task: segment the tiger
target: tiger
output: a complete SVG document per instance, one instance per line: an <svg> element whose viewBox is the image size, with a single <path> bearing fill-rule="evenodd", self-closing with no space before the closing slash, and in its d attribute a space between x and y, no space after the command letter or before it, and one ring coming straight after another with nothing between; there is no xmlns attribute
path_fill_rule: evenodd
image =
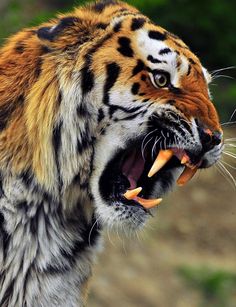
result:
<svg viewBox="0 0 236 307"><path fill-rule="evenodd" d="M176 185L185 185L199 169L211 167L220 159L223 146L223 134L218 114L213 104L209 86L211 75L202 65L199 59L180 38L154 23L137 9L127 3L114 0L94 1L65 14L59 14L53 19L38 26L24 29L8 39L0 51L0 307L85 306L87 298L88 288L97 254L102 249L102 230L107 227L116 227L127 232L134 232L143 228L166 193Z"/></svg>

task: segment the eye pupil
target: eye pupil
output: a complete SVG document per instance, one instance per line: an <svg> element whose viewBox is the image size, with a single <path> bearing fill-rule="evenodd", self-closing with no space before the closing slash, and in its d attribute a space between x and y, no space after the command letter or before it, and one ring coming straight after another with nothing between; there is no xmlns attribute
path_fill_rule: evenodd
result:
<svg viewBox="0 0 236 307"><path fill-rule="evenodd" d="M159 87L163 87L167 86L168 80L167 76L164 74L160 73L156 75L155 78L156 85Z"/></svg>
<svg viewBox="0 0 236 307"><path fill-rule="evenodd" d="M159 79L159 83L163 84L164 82L165 84L165 77L163 76L162 75Z"/></svg>

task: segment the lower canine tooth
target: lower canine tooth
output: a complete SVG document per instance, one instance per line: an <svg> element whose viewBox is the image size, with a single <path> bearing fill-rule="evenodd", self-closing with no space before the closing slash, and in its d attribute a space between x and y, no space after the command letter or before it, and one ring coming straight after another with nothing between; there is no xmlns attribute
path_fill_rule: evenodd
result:
<svg viewBox="0 0 236 307"><path fill-rule="evenodd" d="M127 190L127 191L124 195L124 196L127 200L131 200L135 198L142 190L142 187L137 188L132 190Z"/></svg>
<svg viewBox="0 0 236 307"><path fill-rule="evenodd" d="M188 181L190 181L197 171L198 169L197 167L193 168L190 168L186 166L183 172L178 179L177 182L178 185L181 186L185 185Z"/></svg>
<svg viewBox="0 0 236 307"><path fill-rule="evenodd" d="M156 159L153 164L153 165L148 174L148 176L149 178L156 174L172 157L174 154L172 150L168 149L169 150L160 150L160 151Z"/></svg>
<svg viewBox="0 0 236 307"><path fill-rule="evenodd" d="M189 160L189 159L187 155L185 155L182 157L181 164L185 164L190 161Z"/></svg>
<svg viewBox="0 0 236 307"><path fill-rule="evenodd" d="M162 201L161 197L160 199L143 199L139 197L136 197L136 201L138 201L140 205L141 204L144 208L149 209L150 209L158 205L162 202Z"/></svg>

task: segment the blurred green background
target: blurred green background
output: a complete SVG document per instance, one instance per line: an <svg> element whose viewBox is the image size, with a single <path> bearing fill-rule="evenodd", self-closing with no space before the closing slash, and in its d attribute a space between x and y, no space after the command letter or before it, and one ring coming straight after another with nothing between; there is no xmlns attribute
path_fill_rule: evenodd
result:
<svg viewBox="0 0 236 307"><path fill-rule="evenodd" d="M165 200L163 205L159 208L157 218L154 218L143 233L136 235L142 239L125 238L121 235L106 233L106 247L99 258L88 306L97 307L201 307L205 306L224 307L236 307L236 213L235 209L236 199L235 188L228 182L229 176L225 179L215 168L203 172L186 187L179 189ZM130 0L129 3L134 5L158 24L180 36L200 58L205 67L211 72L215 70L236 65L236 1L198 0L199 1L181 0ZM54 16L56 12L66 11L88 1L58 0L0 0L0 45L11 34L24 27L36 25ZM220 72L218 77L213 81L211 88L222 122L228 121L235 109L236 103L236 69L229 69ZM222 159L234 177L235 167L235 158ZM226 138L235 137L234 125L226 133ZM236 145L232 139L232 148Z"/></svg>

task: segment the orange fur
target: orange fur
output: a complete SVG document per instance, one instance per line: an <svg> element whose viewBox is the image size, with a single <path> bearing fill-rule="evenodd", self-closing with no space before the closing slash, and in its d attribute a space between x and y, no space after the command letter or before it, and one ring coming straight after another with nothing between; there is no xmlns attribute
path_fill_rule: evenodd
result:
<svg viewBox="0 0 236 307"><path fill-rule="evenodd" d="M93 11L91 5L76 9L70 14L60 15L55 19L40 26L55 26L61 18L73 16L81 20L78 24L63 30L54 41L40 40L35 34L39 27L23 30L8 40L0 53L0 107L9 110L13 109L7 121L7 125L0 135L0 162L5 168L10 163L15 172L19 172L28 168L32 167L39 181L46 186L52 186L54 178L50 178L50 168L55 166L51 143L52 129L57 116L58 104L57 106L59 88L57 77L57 65L60 65L67 81L72 70L76 65L79 70L83 64L83 58L87 52L100 38L104 31L95 27L100 23L108 24L115 15L121 15L120 9L127 9L130 15L123 22L122 36L130 37L130 26L133 14L139 14L136 9L124 3L108 6L102 13ZM191 59L196 63L189 76L182 77L180 88L185 88L181 95L174 95L163 89L156 90L150 83L142 83L141 90L147 93L145 97L154 101L161 97L168 100L175 99L177 107L185 114L186 118L198 117L204 125L214 131L221 130L217 113L208 95L206 82L202 73L199 60L180 39L168 33L166 44L181 54ZM104 43L103 47L94 54L93 68L97 75L104 73L104 64L109 57L122 64L122 75L117 82L117 86L122 85L139 80L140 75L130 78L136 59L128 59L120 55L114 47L119 33L114 35ZM86 43L80 47L78 58L68 62L67 57L59 57L64 47L73 46L78 42L78 36L81 41L88 39ZM151 30L157 30L164 34L164 29L151 23L146 17L140 15L148 21L145 27ZM57 51L52 55L43 53L45 46ZM42 62L40 77L37 76L38 64ZM19 96L25 101L20 103ZM23 47L25 52L20 52Z"/></svg>

